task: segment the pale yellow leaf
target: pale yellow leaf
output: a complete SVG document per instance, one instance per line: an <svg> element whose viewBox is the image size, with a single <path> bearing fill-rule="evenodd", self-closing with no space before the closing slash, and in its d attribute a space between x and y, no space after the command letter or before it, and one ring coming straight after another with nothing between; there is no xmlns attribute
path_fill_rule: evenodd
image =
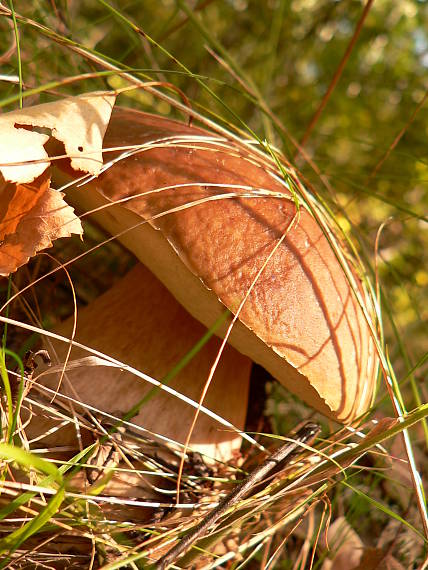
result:
<svg viewBox="0 0 428 570"><path fill-rule="evenodd" d="M13 122L9 122L8 113L0 117L0 170L5 180L13 182L23 183L32 181L43 173L50 163L48 155L43 145L48 141L49 136L21 128L15 128ZM20 163L24 163L21 165L8 166L8 164Z"/></svg>
<svg viewBox="0 0 428 570"><path fill-rule="evenodd" d="M43 173L50 163L49 158L44 146L49 139L49 135L35 132L27 128L48 129L52 136L63 143L67 154L71 159L71 167L97 176L102 166L102 142L116 97L114 92L96 92L17 110L0 116L0 171L6 181L18 183L30 183Z"/></svg>

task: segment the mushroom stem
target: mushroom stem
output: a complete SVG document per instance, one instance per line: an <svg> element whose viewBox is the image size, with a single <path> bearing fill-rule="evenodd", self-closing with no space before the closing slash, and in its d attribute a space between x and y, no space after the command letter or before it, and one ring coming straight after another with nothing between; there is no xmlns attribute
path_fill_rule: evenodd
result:
<svg viewBox="0 0 428 570"><path fill-rule="evenodd" d="M109 290L79 312L76 338L79 342L115 358L159 380L163 379L204 334L204 327L189 315L160 282L143 265L139 264ZM81 401L83 407L87 404L103 411L122 417L146 396L150 396L131 420L136 424L179 443L185 441L195 410L185 402L152 387L130 373L115 367L91 366L68 371L60 391ZM221 360L204 404L213 411L228 420L240 430L244 427L247 403L251 360L228 346ZM240 446L240 437L236 432L226 431L213 419L201 414L191 440L191 448L215 459L227 461ZM170 386L187 397L198 401L221 341L213 336L195 355L188 364L171 379ZM66 435L62 429L53 436L63 444L75 440L74 432L70 427ZM56 332L69 337L73 322L69 319ZM83 349L72 348L71 361L87 356ZM65 359L68 346L54 345L61 362ZM58 382L58 376L49 376L48 386L55 389Z"/></svg>

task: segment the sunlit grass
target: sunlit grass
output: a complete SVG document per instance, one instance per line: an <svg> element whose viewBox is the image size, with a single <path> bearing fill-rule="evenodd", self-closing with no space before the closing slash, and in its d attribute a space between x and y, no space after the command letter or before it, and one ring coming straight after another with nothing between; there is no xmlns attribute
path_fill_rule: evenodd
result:
<svg viewBox="0 0 428 570"><path fill-rule="evenodd" d="M313 510L320 518L327 502L331 502L331 513L319 521L322 528L342 510L363 540L371 539L359 520L361 513L354 508L357 501L366 519L385 526L393 519L413 534L420 562L426 549L423 524L415 513L415 494L406 510L388 492L377 487L387 476L384 470L403 458L389 458L379 447L407 433L407 449L415 463L409 466L419 498L419 507L422 512L425 500L419 478L421 450L428 439L426 393L420 380L426 367L426 354L415 353L412 346L422 346L424 308L419 289L379 254L377 276L374 264L374 239L367 224L379 226L378 202L385 208L385 216L410 216L416 224L428 221L421 203L410 203L385 189L362 182L369 172L356 179L339 162L330 167L331 155L313 156L314 163L333 173L327 179L340 193L340 204L324 185L324 179L305 165L301 168L313 185L301 183L300 175L291 172L297 191L323 228L340 233L342 215L348 229L341 237L355 244L353 260L367 283L367 300L355 291L370 317L376 309L376 325L384 375L392 390L388 397L383 379L373 412L361 427L361 433L337 432L325 421L323 435L312 451L303 453L299 464L288 467L283 477L240 504L236 511L198 546L207 555L204 568L215 568L235 559L235 568L263 560L290 568L286 558L297 559L288 532L302 524ZM219 465L212 490L202 476L193 479L184 473L183 481L197 497L176 519L144 522L107 520L99 506L102 502L131 508L137 502L108 496L108 485L114 474L135 472L143 477L154 472L173 488L177 477L178 450L172 452L164 442L154 442L124 418L105 418L107 426L96 424L96 416L76 418L81 427L91 430L98 443L112 443L128 461L127 468L113 465L101 480L86 492L74 488L72 482L84 477L96 444L75 451L73 459L52 461L48 450L33 449L24 438L25 427L20 424L21 405L37 407L55 416L58 425L77 422L59 403L36 399L30 391L21 402L24 391L22 363L11 349L5 333L0 365L4 396L2 400L2 471L0 512L2 568L14 557L39 561L49 560L49 549L32 550L43 541L58 543L61 533L74 532L82 541L84 551L92 542L94 550L81 567L95 563L95 552L104 568L139 567L156 557L163 547L195 525L204 513L203 507L193 509L203 497L208 502L216 502L219 492L228 492L235 477L235 466ZM200 45L206 43L216 55L220 78L194 72L186 62L186 51L178 53L157 42L155 33L141 40L150 44L152 62L161 61L158 69L126 63L131 50L142 49L134 12L101 1L94 21L87 20L82 34L65 32L64 26L74 30L72 13L54 14L41 4L35 13L25 7L30 19L13 12L15 32L20 31L15 70L20 86L1 84L0 106L9 109L62 94L133 85L138 90L122 95L121 104L142 105L146 111L165 112L177 117L188 107L170 87L144 87L144 83L165 76L169 82L178 84L188 98L195 118L212 128L232 130L237 141L252 139L259 157L278 171L278 176L290 175L288 162L278 146L290 157L295 150L282 120L269 105L269 77L257 83L236 56L183 1L179 3L197 31ZM311 412L291 399L288 410L281 407L277 390L268 401L268 410L274 414L272 423L289 431L301 420L300 411L310 416ZM285 8L282 1L273 17L269 45L273 48L265 67L272 73L283 56L278 38ZM396 297L400 289L422 331L408 338L397 309ZM377 179L404 186L411 182L406 170L401 180L399 173L380 172ZM118 25L132 45L110 46L109 33ZM216 555L208 555L214 545L235 537L234 548ZM172 493L166 501L146 501L156 510L175 509ZM317 543L317 527L311 537L319 561L327 555ZM171 458L171 471L155 459L160 450ZM401 420L392 419L391 395L396 399ZM406 155L396 152L397 161L418 160L411 152ZM201 550L192 550L186 560L189 565L199 556ZM18 384L17 398L12 398L11 373ZM342 204L357 194L358 204L343 208ZM346 271L340 243L333 244ZM386 147L376 143L373 149L383 156ZM257 450L245 450L249 465ZM20 338L24 343L27 323L23 322ZM260 38L254 37L253 46L262 50ZM8 8L1 7L0 16L9 18ZM117 426L124 428L119 441L115 436ZM38 324L31 320L37 334L44 335ZM414 168L415 183L424 181ZM20 329L17 321L7 328ZM423 436L414 428L423 425ZM38 285L39 296L44 282Z"/></svg>

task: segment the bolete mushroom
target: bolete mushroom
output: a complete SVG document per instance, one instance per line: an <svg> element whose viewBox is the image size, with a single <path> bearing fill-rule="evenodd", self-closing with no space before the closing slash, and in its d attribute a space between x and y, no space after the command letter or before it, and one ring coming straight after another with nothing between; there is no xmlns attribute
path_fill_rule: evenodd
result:
<svg viewBox="0 0 428 570"><path fill-rule="evenodd" d="M160 381L167 376L205 334L205 329L174 298L156 277L141 264L137 264L110 289L78 312L76 340L84 345L97 350ZM86 366L83 359L82 365L67 372L67 376L62 382L60 392L83 403L83 409L76 403L74 407L81 414L86 405L121 418L145 397L147 398L131 421L149 431L148 435L166 437L173 442L184 443L192 422L195 408L174 396L152 386L130 372L117 367L102 366ZM247 406L251 361L229 345L224 352L205 402L206 407L227 421L230 425L223 425L217 420L202 413L190 441L190 448L206 455L209 462L210 458L227 461L241 445L241 437L231 426L243 431ZM198 402L220 345L218 337L211 337L204 345L198 348L190 361L166 383L188 399ZM43 438L44 445L72 445L76 443L75 429L70 425ZM30 437L50 430L52 421L35 418L27 429ZM55 332L70 339L73 326L73 317L56 328ZM54 341L54 348L60 362L64 362L68 348L68 343ZM54 390L58 385L58 375L44 376L42 385ZM73 347L70 358L73 362L88 356L87 350Z"/></svg>
<svg viewBox="0 0 428 570"><path fill-rule="evenodd" d="M96 210L92 215L96 222L117 238L155 274L190 314L209 328L226 307L235 314L246 297L229 339L231 345L261 365L292 392L318 411L340 422L350 423L367 410L372 400L377 367L377 358L369 327L354 291L364 299L363 287L353 268L349 267L347 277L338 259L322 229L302 202L297 210L294 196L275 170L247 145L239 145L214 133L165 118L116 107L104 139L104 160L112 162L104 173L87 183L67 189L67 200L81 212ZM63 163L57 168L56 185L70 179Z"/></svg>

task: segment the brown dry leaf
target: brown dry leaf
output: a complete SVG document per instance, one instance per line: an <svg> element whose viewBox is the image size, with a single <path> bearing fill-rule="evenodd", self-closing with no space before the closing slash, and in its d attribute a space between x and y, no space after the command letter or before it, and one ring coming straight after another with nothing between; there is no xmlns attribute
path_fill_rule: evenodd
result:
<svg viewBox="0 0 428 570"><path fill-rule="evenodd" d="M385 489L388 495L398 502L402 508L406 509L408 507L413 491L411 472L404 445L403 438L400 436L394 439L390 448L391 464L391 469L385 479L384 484ZM417 464L423 466L424 459L416 448L415 457Z"/></svg>
<svg viewBox="0 0 428 570"><path fill-rule="evenodd" d="M40 183L39 179L33 183L23 184L16 184L4 182L0 187L0 240L4 240L5 236L16 231L20 221L24 217L30 212L37 202L42 194L46 191L46 183ZM0 184L2 182L0 176Z"/></svg>
<svg viewBox="0 0 428 570"><path fill-rule="evenodd" d="M72 168L95 175L100 172L102 165L102 142L116 98L115 93L107 92L92 93L26 108L5 114L0 117L0 171L6 181L18 183L30 183L44 172L50 163L49 157L44 146L51 136L28 130L28 126L50 130L52 136L64 144L66 152L70 157Z"/></svg>
<svg viewBox="0 0 428 570"><path fill-rule="evenodd" d="M381 549L373 548L369 548L364 551L359 564L354 570L404 570L404 568L390 553L386 553Z"/></svg>
<svg viewBox="0 0 428 570"><path fill-rule="evenodd" d="M63 199L63 194L49 187L50 179L46 172L30 185L6 185L0 192L0 198L3 192L12 198L6 206L7 216L0 221L0 275L6 276L27 262L29 258L42 249L52 246L54 240L61 237L68 237L72 234L82 234L82 227L80 221L76 216L72 207L68 206ZM19 213L19 203L22 198L23 205L23 211ZM0 212L4 213L2 200ZM9 233L10 228L13 228L13 232ZM26 200L28 193L31 197ZM18 205L12 205L16 201Z"/></svg>
<svg viewBox="0 0 428 570"><path fill-rule="evenodd" d="M360 538L347 521L345 517L338 517L329 527L327 535L328 543L330 550L328 557L323 563L322 570L350 570L358 566L362 555L364 546Z"/></svg>
<svg viewBox="0 0 428 570"><path fill-rule="evenodd" d="M63 199L62 194L50 189L50 159L44 145L52 138L49 134L41 134L30 129L47 129L55 139L62 142L74 168L95 175L100 172L102 165L102 142L116 98L115 93L93 93L27 108L0 116L0 275L7 275L25 263L40 250L51 246L55 239L83 233L80 221Z"/></svg>
<svg viewBox="0 0 428 570"><path fill-rule="evenodd" d="M387 466L389 469L383 482L383 486L387 492L388 496L393 498L402 508L407 509L410 503L413 492L413 486L411 472L402 434L398 434L382 444L387 448L389 459ZM388 417L383 417L380 412L376 413L377 426L367 434L367 439L380 433L385 433L397 423L396 419ZM414 446L414 452L416 464L422 470L421 477L424 476L423 468L426 463L426 458L419 445ZM412 439L423 441L424 436L421 423L412 426Z"/></svg>
<svg viewBox="0 0 428 570"><path fill-rule="evenodd" d="M397 422L397 418L385 417L380 417L378 414L376 417L376 424L374 428L370 430L366 437L374 437L379 435L383 433L393 427Z"/></svg>

